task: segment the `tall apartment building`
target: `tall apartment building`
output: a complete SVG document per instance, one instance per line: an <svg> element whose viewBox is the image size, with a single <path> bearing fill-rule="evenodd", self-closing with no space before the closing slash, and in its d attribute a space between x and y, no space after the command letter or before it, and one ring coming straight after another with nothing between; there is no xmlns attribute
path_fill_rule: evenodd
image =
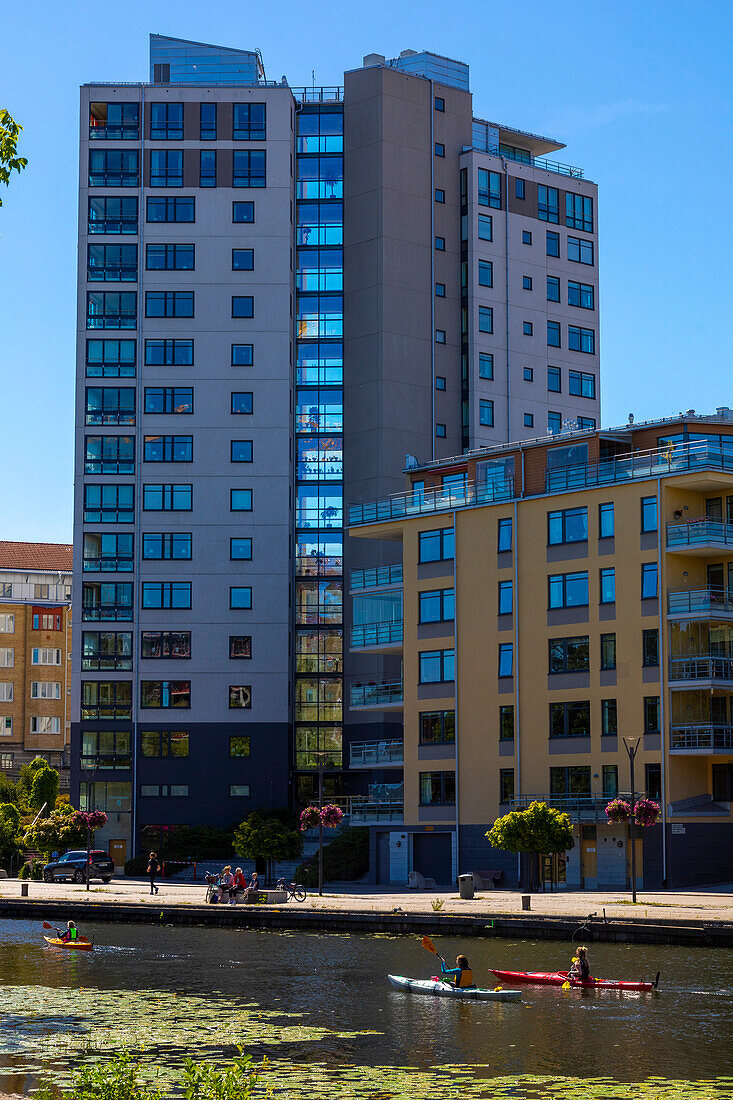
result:
<svg viewBox="0 0 733 1100"><path fill-rule="evenodd" d="M421 462L567 425L595 426L599 415L596 187L579 170L539 158L563 147L555 141L474 118L466 65L410 50L391 62L372 54L336 88L291 88L286 79L268 82L260 54L151 35L150 82L137 84L92 83L81 89L75 532L76 612L82 624L73 654L75 775L82 801L118 811L114 840L138 844L146 826L235 822L257 807L295 806L312 794L319 762L331 793L364 786L366 773L347 778L343 749L351 736L375 740L391 728L344 709L344 678L387 674L397 658L370 644L369 621L379 610L363 600L350 651L345 654L344 577L377 563L366 544L343 549L343 504L396 490L405 460Z"/></svg>
<svg viewBox="0 0 733 1100"><path fill-rule="evenodd" d="M355 766L380 765L393 776L390 786L358 804L358 818L372 826L372 880L404 884L412 870L450 884L459 872L501 872L503 884L516 885L520 869L517 855L492 849L484 835L498 816L540 799L571 814L576 844L568 853L545 860L546 877L575 888L625 888L631 883L629 827L608 824L604 808L615 795L630 796L630 768L624 739L636 745L635 794L645 793L662 806L661 825L636 831L638 886L652 889L730 880L733 867L733 411L723 407L713 416L681 416L604 431L570 432L424 464L412 471L406 493L351 507L351 534L357 538L387 540L401 548L400 573L374 577L374 591L397 584L404 589L404 677L353 686L351 705L373 713L386 710L403 718L404 738L351 749ZM505 470L487 496L484 465Z"/></svg>
<svg viewBox="0 0 733 1100"><path fill-rule="evenodd" d="M69 750L70 745L72 549L70 545L0 541L0 770L15 779L22 766L40 754L59 770L61 789L70 787Z"/></svg>

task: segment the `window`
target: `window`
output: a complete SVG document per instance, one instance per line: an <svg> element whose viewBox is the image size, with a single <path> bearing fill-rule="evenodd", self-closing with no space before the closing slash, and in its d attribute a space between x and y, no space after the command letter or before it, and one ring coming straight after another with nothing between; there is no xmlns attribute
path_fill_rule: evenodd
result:
<svg viewBox="0 0 733 1100"><path fill-rule="evenodd" d="M478 282L480 286L493 287L493 266L492 262L485 260L478 260Z"/></svg>
<svg viewBox="0 0 733 1100"><path fill-rule="evenodd" d="M661 799L662 795L661 778L661 763L651 763L645 765L645 784L647 796L653 799Z"/></svg>
<svg viewBox="0 0 733 1100"><path fill-rule="evenodd" d="M146 414L160 414L189 415L193 413L193 389L189 387L150 387L145 389L144 396L144 409Z"/></svg>
<svg viewBox="0 0 733 1100"><path fill-rule="evenodd" d="M568 281L568 304L576 307L592 310L594 309L594 287L589 284L585 284L578 282Z"/></svg>
<svg viewBox="0 0 733 1100"><path fill-rule="evenodd" d="M87 329L135 329L137 322L137 292L92 291L87 294L87 316L86 325Z"/></svg>
<svg viewBox="0 0 733 1100"><path fill-rule="evenodd" d="M231 393L231 414L249 415L253 413L253 393L245 391L239 392L236 391Z"/></svg>
<svg viewBox="0 0 733 1100"><path fill-rule="evenodd" d="M142 536L142 556L144 560L190 560L192 556L192 534L184 532L166 532L162 533L146 532Z"/></svg>
<svg viewBox="0 0 733 1100"><path fill-rule="evenodd" d="M183 187L183 154L181 150L150 150L150 187Z"/></svg>
<svg viewBox="0 0 733 1100"><path fill-rule="evenodd" d="M190 681L185 680L167 681L148 681L142 680L140 684L141 694L141 708L154 709L164 709L173 708L190 709L191 699Z"/></svg>
<svg viewBox="0 0 733 1100"><path fill-rule="evenodd" d="M252 489L230 489L230 511L252 511Z"/></svg>
<svg viewBox="0 0 733 1100"><path fill-rule="evenodd" d="M231 344L231 366L252 366L254 358L253 344Z"/></svg>
<svg viewBox="0 0 733 1100"><path fill-rule="evenodd" d="M419 734L420 744L453 744L455 740L455 711L441 711L421 712L419 718Z"/></svg>
<svg viewBox="0 0 733 1100"><path fill-rule="evenodd" d="M217 151L214 149L202 149L198 151L198 187L217 187Z"/></svg>
<svg viewBox="0 0 733 1100"><path fill-rule="evenodd" d="M421 592L419 594L419 623L427 623L449 621L454 620L454 607L455 603L454 590L450 589L439 589Z"/></svg>
<svg viewBox="0 0 733 1100"><path fill-rule="evenodd" d="M436 423L436 438L446 438L446 425L443 423Z"/></svg>
<svg viewBox="0 0 733 1100"><path fill-rule="evenodd" d="M615 568L604 568L599 571L600 603L614 603L616 598L615 583Z"/></svg>
<svg viewBox="0 0 733 1100"><path fill-rule="evenodd" d="M553 575L548 578L549 608L563 608L583 606L588 606L588 572L583 572Z"/></svg>
<svg viewBox="0 0 733 1100"><path fill-rule="evenodd" d="M499 709L499 741L505 741L514 740L515 733L514 726L514 705L502 705Z"/></svg>
<svg viewBox="0 0 733 1100"><path fill-rule="evenodd" d="M483 426L494 426L494 403L492 400L484 399L479 399L479 423Z"/></svg>
<svg viewBox="0 0 733 1100"><path fill-rule="evenodd" d="M232 186L236 188L240 187L253 188L266 188L266 150L233 150L233 173Z"/></svg>
<svg viewBox="0 0 733 1100"><path fill-rule="evenodd" d="M420 783L420 805L455 805L455 772L421 772L419 777Z"/></svg>
<svg viewBox="0 0 733 1100"><path fill-rule="evenodd" d="M517 177L515 179L515 198L520 200L524 200L526 196L525 193L525 179Z"/></svg>
<svg viewBox="0 0 733 1100"><path fill-rule="evenodd" d="M586 232L593 233L593 198L566 192L566 226Z"/></svg>
<svg viewBox="0 0 733 1100"><path fill-rule="evenodd" d="M657 515L657 500L656 496L641 498L641 532L644 533L657 531L658 524Z"/></svg>
<svg viewBox="0 0 733 1100"><path fill-rule="evenodd" d="M443 112L445 111L445 102L444 98L435 96L434 99L434 108L436 111Z"/></svg>
<svg viewBox="0 0 733 1100"><path fill-rule="evenodd" d="M118 282L125 281L134 283L137 279L137 246L130 244L89 244L87 250L87 281L101 282L106 281Z"/></svg>
<svg viewBox="0 0 733 1100"><path fill-rule="evenodd" d="M446 298L446 289L445 284L441 283L435 283L435 293L436 297Z"/></svg>
<svg viewBox="0 0 733 1100"><path fill-rule="evenodd" d="M14 624L15 616L11 613L2 613L0 616L0 633L14 633L15 629ZM451 528L451 535L453 533ZM452 551L450 556L452 557Z"/></svg>
<svg viewBox="0 0 733 1100"><path fill-rule="evenodd" d="M498 678L512 677L513 673L513 643L501 643L498 648Z"/></svg>
<svg viewBox="0 0 733 1100"><path fill-rule="evenodd" d="M446 334L445 330L436 329L435 334L435 342L439 344L446 344Z"/></svg>
<svg viewBox="0 0 733 1100"><path fill-rule="evenodd" d="M229 593L230 597L229 604L230 609L243 609L250 610L252 607L252 588L244 586L230 586Z"/></svg>
<svg viewBox="0 0 733 1100"><path fill-rule="evenodd" d="M232 205L232 219L233 223L254 223L255 219L254 201L234 201Z"/></svg>
<svg viewBox="0 0 733 1100"><path fill-rule="evenodd" d="M642 662L644 667L652 667L659 666L659 633L658 629L648 629L642 631L642 644L643 660Z"/></svg>
<svg viewBox="0 0 733 1100"><path fill-rule="evenodd" d="M550 792L556 796L589 796L591 792L591 766L570 766L568 767L550 767Z"/></svg>
<svg viewBox="0 0 733 1100"><path fill-rule="evenodd" d="M487 353L479 353L479 377L486 379L493 380L494 376L494 359L493 354Z"/></svg>
<svg viewBox="0 0 733 1100"><path fill-rule="evenodd" d="M195 270L195 246L191 244L147 244L146 249L146 269L151 270Z"/></svg>
<svg viewBox="0 0 733 1100"><path fill-rule="evenodd" d="M644 712L644 734L660 732L660 697L645 697L643 702Z"/></svg>
<svg viewBox="0 0 733 1100"><path fill-rule="evenodd" d="M86 377L135 377L136 371L136 340L97 339L89 339L86 343Z"/></svg>
<svg viewBox="0 0 733 1100"><path fill-rule="evenodd" d="M593 255L593 242L588 240L568 236L568 260L592 266L594 262Z"/></svg>
<svg viewBox="0 0 733 1100"><path fill-rule="evenodd" d="M93 523L134 523L134 485L104 485L86 484L84 488L84 522Z"/></svg>
<svg viewBox="0 0 733 1100"><path fill-rule="evenodd" d="M493 221L491 215L478 214L478 237L480 240L491 241L493 240Z"/></svg>
<svg viewBox="0 0 733 1100"><path fill-rule="evenodd" d="M98 670L132 671L132 634L127 632L109 631L83 631L82 636L82 648L81 667L83 671Z"/></svg>
<svg viewBox="0 0 733 1100"><path fill-rule="evenodd" d="M85 419L86 425L101 425L110 426L135 425L135 392L133 388L106 387L86 387L86 398Z"/></svg>
<svg viewBox="0 0 733 1100"><path fill-rule="evenodd" d="M191 609L191 582L142 582L142 609Z"/></svg>
<svg viewBox="0 0 733 1100"><path fill-rule="evenodd" d="M492 207L497 209L501 209L501 177L500 173L484 169L478 168L478 201L479 205Z"/></svg>
<svg viewBox="0 0 733 1100"><path fill-rule="evenodd" d="M216 102L202 102L200 105L200 140L217 140L217 106Z"/></svg>
<svg viewBox="0 0 733 1100"><path fill-rule="evenodd" d="M575 326L568 326L568 345L569 349L589 354L595 354L595 332L591 329L582 328Z"/></svg>
<svg viewBox="0 0 733 1100"><path fill-rule="evenodd" d="M6 648L0 648L0 667L14 667L14 648L4 647Z"/></svg>
<svg viewBox="0 0 733 1100"><path fill-rule="evenodd" d="M192 318L194 314L194 292L146 292L146 318L163 317Z"/></svg>
<svg viewBox="0 0 733 1100"><path fill-rule="evenodd" d="M435 240L435 249L439 251L445 251L445 238L436 235Z"/></svg>
<svg viewBox="0 0 733 1100"><path fill-rule="evenodd" d="M160 511L190 511L192 507L192 484L144 484L143 489L143 510ZM132 522L132 519L124 521L120 520L117 522Z"/></svg>
<svg viewBox="0 0 733 1100"><path fill-rule="evenodd" d="M600 636L601 652L601 670L612 670L616 669L616 633L605 633Z"/></svg>
<svg viewBox="0 0 733 1100"><path fill-rule="evenodd" d="M183 339L147 339L145 343L145 365L159 365L192 366L194 362L194 347L193 340Z"/></svg>
<svg viewBox="0 0 733 1100"><path fill-rule="evenodd" d="M232 135L234 140L243 140L262 141L266 140L266 103L235 103L233 107L233 130Z"/></svg>
<svg viewBox="0 0 733 1100"><path fill-rule="evenodd" d="M589 636L578 636L566 638L550 639L548 643L549 657L549 674L553 675L557 674L583 672L589 670Z"/></svg>
<svg viewBox="0 0 733 1100"><path fill-rule="evenodd" d="M193 458L193 436L144 436L144 462L191 462Z"/></svg>
<svg viewBox="0 0 733 1100"><path fill-rule="evenodd" d="M253 296L232 296L231 303L231 317L237 319L250 319L254 317L254 300Z"/></svg>
<svg viewBox="0 0 733 1100"><path fill-rule="evenodd" d="M557 188L550 187L543 185L538 185L538 219L547 222L559 223L559 194Z"/></svg>
<svg viewBox="0 0 733 1100"><path fill-rule="evenodd" d="M81 686L82 697L81 702L81 719L130 719L132 711L131 694L133 685L128 681L92 681L84 680Z"/></svg>
<svg viewBox="0 0 733 1100"><path fill-rule="evenodd" d="M435 382L435 386L436 390L441 391L446 391L446 378L443 376L436 376Z"/></svg>
<svg viewBox="0 0 733 1100"><path fill-rule="evenodd" d="M419 562L422 563L445 560L452 560L454 556L454 529L452 527L435 530L419 532Z"/></svg>
<svg viewBox="0 0 733 1100"><path fill-rule="evenodd" d="M511 551L512 547L512 538L513 522L511 517L498 519L497 538L497 552L501 553Z"/></svg>
<svg viewBox="0 0 733 1100"><path fill-rule="evenodd" d="M560 279L553 276L547 276L547 301L560 302Z"/></svg>
<svg viewBox="0 0 733 1100"><path fill-rule="evenodd" d="M561 347L561 327L559 322L547 321L547 346L554 347Z"/></svg>
<svg viewBox="0 0 733 1100"><path fill-rule="evenodd" d="M546 256L555 257L559 258L560 254L559 233L552 231L546 231Z"/></svg>
<svg viewBox="0 0 733 1100"><path fill-rule="evenodd" d="M172 631L166 630L164 631L143 631L141 638L141 659L191 659L191 631Z"/></svg>
<svg viewBox="0 0 733 1100"><path fill-rule="evenodd" d="M83 537L83 571L105 571L132 572L134 563L133 548L133 533L100 533L84 532Z"/></svg>
<svg viewBox="0 0 733 1100"><path fill-rule="evenodd" d="M443 143L435 142L434 145L434 152L435 156L443 158L445 157L445 146Z"/></svg>
<svg viewBox="0 0 733 1100"><path fill-rule="evenodd" d="M150 140L160 140L183 139L183 103L151 103L150 134Z"/></svg>
<svg viewBox="0 0 733 1100"><path fill-rule="evenodd" d="M143 757L152 758L189 757L190 731L176 730L150 731L144 730L141 733L141 751Z"/></svg>
<svg viewBox="0 0 733 1100"><path fill-rule="evenodd" d="M534 415L529 413L525 413L523 418L523 422L525 427L534 427Z"/></svg>
<svg viewBox="0 0 733 1100"><path fill-rule="evenodd" d="M230 458L231 462L253 462L253 444L251 440L232 440L230 446Z"/></svg>
<svg viewBox="0 0 733 1100"><path fill-rule="evenodd" d="M603 765L602 772L603 796L607 798L615 798L618 793L618 765Z"/></svg>
<svg viewBox="0 0 733 1100"><path fill-rule="evenodd" d="M30 721L30 734L53 734L58 735L60 732L60 717L51 717L31 716Z"/></svg>
<svg viewBox="0 0 733 1100"><path fill-rule="evenodd" d="M577 416L577 427L582 430L595 430L596 426L596 422L595 418L581 416Z"/></svg>
<svg viewBox="0 0 733 1100"><path fill-rule="evenodd" d="M437 187L434 191L434 198L436 203L443 204L445 203L445 191Z"/></svg>
<svg viewBox="0 0 733 1100"><path fill-rule="evenodd" d="M550 738L578 737L590 737L590 701L578 701L550 704Z"/></svg>
<svg viewBox="0 0 733 1100"><path fill-rule="evenodd" d="M252 560L252 539L247 537L232 537L230 540L230 560Z"/></svg>
<svg viewBox="0 0 733 1100"><path fill-rule="evenodd" d="M232 271L250 271L254 269L254 249L240 249L232 249Z"/></svg>
<svg viewBox="0 0 733 1100"><path fill-rule="evenodd" d="M532 232L524 230L522 233L522 243L526 245L532 245Z"/></svg>
<svg viewBox="0 0 733 1100"><path fill-rule="evenodd" d="M533 335L533 322L523 321L523 334L529 336Z"/></svg>
<svg viewBox="0 0 733 1100"><path fill-rule="evenodd" d="M90 102L89 139L120 140L137 140L139 136L139 104L135 102L107 103L98 102Z"/></svg>
<svg viewBox="0 0 733 1100"><path fill-rule="evenodd" d="M251 709L251 686L247 685L241 685L237 686L229 685L229 709Z"/></svg>
<svg viewBox="0 0 733 1100"><path fill-rule="evenodd" d="M241 758L250 756L251 748L251 737L248 735L235 735L229 737L229 755L233 758Z"/></svg>
<svg viewBox="0 0 733 1100"><path fill-rule="evenodd" d="M190 789L189 785L171 785L141 784L140 789L140 793L141 797L188 797Z"/></svg>
<svg viewBox="0 0 733 1100"><path fill-rule="evenodd" d="M0 682L0 701L5 702L12 702L14 693L13 691L14 685L10 682Z"/></svg>
<svg viewBox="0 0 733 1100"><path fill-rule="evenodd" d="M599 504L599 538L606 538L613 537L615 532L615 523L614 504L611 502Z"/></svg>
<svg viewBox="0 0 733 1100"><path fill-rule="evenodd" d="M135 469L134 456L134 437L118 435L114 436L99 436L85 436L84 467L84 472L88 474L133 474Z"/></svg>
<svg viewBox="0 0 733 1100"><path fill-rule="evenodd" d="M568 388L571 395L595 399L595 375L571 370L570 369L568 377Z"/></svg>
<svg viewBox="0 0 733 1100"><path fill-rule="evenodd" d="M434 683L454 680L454 649L437 651L423 651L419 653L419 683Z"/></svg>
<svg viewBox="0 0 733 1100"><path fill-rule="evenodd" d="M514 769L500 769L499 774L499 798L500 804L508 804L513 802L515 796L514 775Z"/></svg>
<svg viewBox="0 0 733 1100"><path fill-rule="evenodd" d="M561 392L561 372L560 368L549 366L547 370L547 387L549 392Z"/></svg>
<svg viewBox="0 0 733 1100"><path fill-rule="evenodd" d="M531 276L526 276L526 274L523 278L523 289L529 291L533 290L533 281Z"/></svg>
<svg viewBox="0 0 733 1100"><path fill-rule="evenodd" d="M587 507L549 512L547 516L548 528L548 544L553 545L565 543L572 543L586 541L588 537Z"/></svg>
<svg viewBox="0 0 733 1100"><path fill-rule="evenodd" d="M184 222L193 223L195 219L195 197L160 197L151 197L147 198L146 217L148 222Z"/></svg>
<svg viewBox="0 0 733 1100"><path fill-rule="evenodd" d="M130 187L139 187L139 153L137 149L131 150L111 150L91 149L89 153L89 186Z"/></svg>
<svg viewBox="0 0 733 1100"><path fill-rule="evenodd" d="M251 659L252 655L252 637L247 635L237 635L233 636L229 636L229 659Z"/></svg>
<svg viewBox="0 0 733 1100"><path fill-rule="evenodd" d="M651 598L656 598L657 594L657 584L658 580L657 571L657 562L642 563L641 571L642 575L641 594L642 599Z"/></svg>

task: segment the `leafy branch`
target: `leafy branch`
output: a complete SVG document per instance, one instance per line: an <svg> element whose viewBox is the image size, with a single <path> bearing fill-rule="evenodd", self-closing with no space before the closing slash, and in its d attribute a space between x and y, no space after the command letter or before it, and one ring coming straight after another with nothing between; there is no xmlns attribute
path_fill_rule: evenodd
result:
<svg viewBox="0 0 733 1100"><path fill-rule="evenodd" d="M0 182L9 185L11 173L16 170L19 174L27 165L27 158L17 156L17 146L20 133L23 128L13 119L8 110L3 108L0 112ZM0 206L2 206L2 199L0 199Z"/></svg>

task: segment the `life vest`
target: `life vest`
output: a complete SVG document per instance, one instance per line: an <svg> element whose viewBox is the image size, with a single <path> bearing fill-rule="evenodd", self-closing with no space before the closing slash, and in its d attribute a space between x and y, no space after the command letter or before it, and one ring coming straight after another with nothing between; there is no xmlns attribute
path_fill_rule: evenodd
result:
<svg viewBox="0 0 733 1100"><path fill-rule="evenodd" d="M72 927L67 930L68 932L68 940L76 940L78 936L78 932L76 927Z"/></svg>
<svg viewBox="0 0 733 1100"><path fill-rule="evenodd" d="M471 969L461 969L459 979L456 983L457 987L462 988L467 988L475 985L473 973Z"/></svg>

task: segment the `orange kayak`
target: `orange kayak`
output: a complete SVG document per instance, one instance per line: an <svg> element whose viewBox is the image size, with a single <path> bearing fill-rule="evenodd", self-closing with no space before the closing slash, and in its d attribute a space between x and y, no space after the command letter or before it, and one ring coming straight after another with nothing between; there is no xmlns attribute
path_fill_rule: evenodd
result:
<svg viewBox="0 0 733 1100"><path fill-rule="evenodd" d="M67 949L86 950L93 950L93 943L86 939L80 937L75 940L65 941L55 937L43 936L49 946Z"/></svg>

